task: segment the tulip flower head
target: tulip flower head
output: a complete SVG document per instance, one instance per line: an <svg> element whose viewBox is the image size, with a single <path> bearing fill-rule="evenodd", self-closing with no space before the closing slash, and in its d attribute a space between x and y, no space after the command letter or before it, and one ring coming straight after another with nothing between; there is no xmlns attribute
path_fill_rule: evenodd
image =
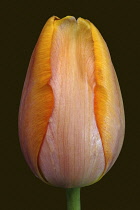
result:
<svg viewBox="0 0 140 210"><path fill-rule="evenodd" d="M61 19L53 16L46 23L42 31L32 54L26 77L22 94L19 113L19 134L21 147L26 160L34 174L44 181L52 185L65 188L71 188L87 186L96 182L110 169L116 160L122 147L124 136L124 112L121 94L117 78L106 43L98 30L91 22L82 18L75 19L72 15Z"/></svg>

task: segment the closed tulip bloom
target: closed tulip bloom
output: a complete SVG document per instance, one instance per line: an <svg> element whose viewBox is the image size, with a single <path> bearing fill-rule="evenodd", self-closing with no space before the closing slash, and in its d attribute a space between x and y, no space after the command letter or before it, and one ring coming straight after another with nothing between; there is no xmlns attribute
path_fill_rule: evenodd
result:
<svg viewBox="0 0 140 210"><path fill-rule="evenodd" d="M22 94L19 113L19 134L21 147L26 160L35 175L44 181L52 185L67 188L83 187L97 182L112 166L116 160L122 147L124 136L124 112L121 94L117 78L106 43L98 30L90 21L80 18L76 19L70 16L60 19L57 17L51 17L46 23L42 31L32 54L26 77Z"/></svg>

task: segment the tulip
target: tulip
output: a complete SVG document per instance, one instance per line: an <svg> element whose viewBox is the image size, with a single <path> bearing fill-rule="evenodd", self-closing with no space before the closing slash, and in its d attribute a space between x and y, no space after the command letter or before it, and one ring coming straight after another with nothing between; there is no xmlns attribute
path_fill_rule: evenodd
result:
<svg viewBox="0 0 140 210"><path fill-rule="evenodd" d="M70 16L60 19L58 17L52 16L46 23L40 35L31 57L23 89L19 113L19 133L21 148L28 164L35 175L45 182L55 186L66 188L78 188L92 184L98 181L105 175L115 162L119 154L122 147L124 136L124 112L122 99L118 81L110 56L108 48L103 38L98 30L90 21L80 18L76 19Z"/></svg>

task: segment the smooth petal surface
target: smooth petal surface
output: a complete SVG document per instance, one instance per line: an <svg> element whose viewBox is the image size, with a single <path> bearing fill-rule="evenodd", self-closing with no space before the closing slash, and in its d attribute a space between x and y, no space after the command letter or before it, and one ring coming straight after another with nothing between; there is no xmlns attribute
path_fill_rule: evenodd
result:
<svg viewBox="0 0 140 210"><path fill-rule="evenodd" d="M67 187L85 186L92 182L97 180L103 173L105 165L104 154L101 139L96 124L94 110L94 88L95 84L94 71L94 58L92 34L89 23L80 18L76 21L74 17L67 17L54 22L54 31L52 44L51 59L52 79L51 77L50 84L53 90L54 98L54 106L53 113L49 121L49 122L45 138L41 148L39 159L39 163L41 170L48 181L56 186Z"/></svg>

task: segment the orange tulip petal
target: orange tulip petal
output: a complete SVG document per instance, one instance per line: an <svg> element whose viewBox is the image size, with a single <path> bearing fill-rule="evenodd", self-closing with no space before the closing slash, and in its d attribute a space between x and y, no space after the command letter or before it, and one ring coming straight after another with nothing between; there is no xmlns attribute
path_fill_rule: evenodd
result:
<svg viewBox="0 0 140 210"><path fill-rule="evenodd" d="M41 33L32 55L28 69L26 79L24 85L20 107L19 116L19 132L21 147L23 151L25 157L30 167L35 174L44 180L40 172L38 165L38 156L41 145L45 135L48 123L49 118L52 112L54 102L52 90L51 86L49 85L49 81L51 77L50 60L50 56L51 46L53 31L53 24L56 17L53 17L48 20Z"/></svg>
<svg viewBox="0 0 140 210"><path fill-rule="evenodd" d="M123 143L124 135L124 125L125 127L124 118L124 114L123 103L120 90L119 84L116 75L107 46L105 42L97 28L93 24L88 21L91 26L92 35L94 43L95 71L95 79L96 83L95 88L95 102L94 100L95 108L95 113L97 124L101 138L102 139L105 156L106 161L106 165L104 173L106 173L111 167L113 165L119 154Z"/></svg>

